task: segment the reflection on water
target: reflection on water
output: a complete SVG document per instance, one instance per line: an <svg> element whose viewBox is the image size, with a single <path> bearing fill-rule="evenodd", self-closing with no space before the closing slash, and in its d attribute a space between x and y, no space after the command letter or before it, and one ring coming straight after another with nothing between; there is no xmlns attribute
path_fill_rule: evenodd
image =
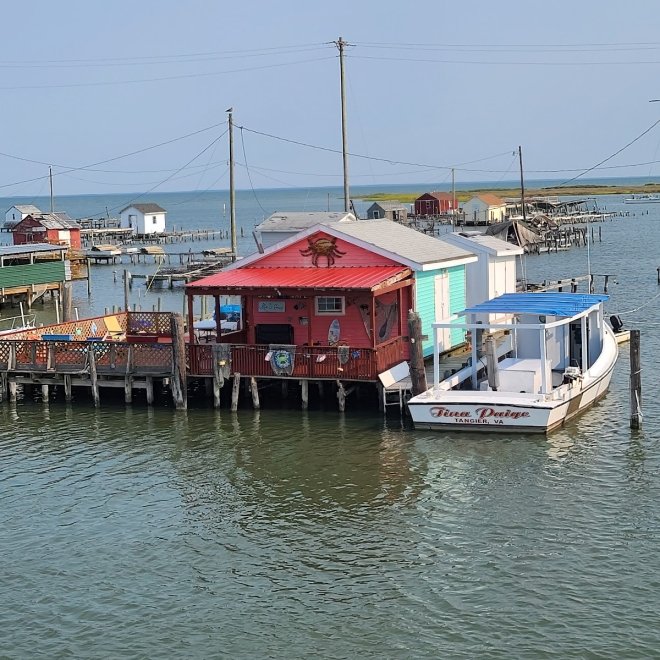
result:
<svg viewBox="0 0 660 660"><path fill-rule="evenodd" d="M285 410L226 412L198 408L179 415L166 408L106 404L100 409L31 400L0 404L0 554L3 558L4 618L0 630L1 654L10 657L282 657L364 658L513 657L654 657L660 644L654 605L659 586L660 558L657 550L660 455L657 392L660 377L652 365L658 346L659 309L652 304L630 322L642 328L645 430L633 436L628 428L628 361L625 347L608 396L572 423L547 437L413 432L405 420L350 409L344 417L333 412ZM655 263L626 246L623 223L603 225L604 240L621 247L615 252L593 245L593 270L617 274L610 311L633 308L656 295ZM575 271L579 250L527 260L527 271L535 280Z"/></svg>

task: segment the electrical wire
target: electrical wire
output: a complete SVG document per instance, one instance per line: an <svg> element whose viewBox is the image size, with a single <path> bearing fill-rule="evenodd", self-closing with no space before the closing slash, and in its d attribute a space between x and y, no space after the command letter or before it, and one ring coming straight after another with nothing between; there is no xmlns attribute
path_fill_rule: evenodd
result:
<svg viewBox="0 0 660 660"><path fill-rule="evenodd" d="M187 134L130 152L92 163L86 166L70 167L28 159L0 152L1 155L20 160L48 166L63 167L65 171L56 173L55 172L54 176L83 170L136 155L189 138L226 124L223 121L202 129L197 130ZM44 175L13 183L0 185L0 189L31 182L48 179L50 175Z"/></svg>
<svg viewBox="0 0 660 660"><path fill-rule="evenodd" d="M240 132L242 148L245 163L245 167L250 185L253 195L258 205L264 214L268 213L263 207L256 193L252 180L249 167L248 165L245 147L244 140L243 130L244 129L240 128Z"/></svg>
<svg viewBox="0 0 660 660"><path fill-rule="evenodd" d="M152 187L129 200L106 210L107 213L129 205L149 194L171 179L188 165L193 162L207 151L223 137L227 134L228 130L227 128L223 133L215 138L203 149L190 159L187 163L170 175Z"/></svg>
<svg viewBox="0 0 660 660"><path fill-rule="evenodd" d="M236 73L270 69L336 59L334 55L333 56L308 59L282 63L275 63L266 65L210 72L204 72L147 78L123 80L78 82L79 83L61 83L37 85L1 86L0 90L5 91L31 90L54 89L111 86L127 84L140 84L150 82L156 82L204 78Z"/></svg>
<svg viewBox="0 0 660 660"><path fill-rule="evenodd" d="M621 153L648 133L660 123L660 119L659 119L632 140L612 154L601 161L592 167L587 169L574 177L560 184L555 187L561 187L574 181L597 168Z"/></svg>

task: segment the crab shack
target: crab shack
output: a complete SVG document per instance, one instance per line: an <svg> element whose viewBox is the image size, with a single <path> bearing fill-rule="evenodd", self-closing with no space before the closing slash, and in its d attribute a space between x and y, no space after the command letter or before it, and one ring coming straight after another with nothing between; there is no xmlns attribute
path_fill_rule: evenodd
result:
<svg viewBox="0 0 660 660"><path fill-rule="evenodd" d="M471 252L387 220L372 220L333 225L317 224L227 267L223 271L187 285L188 327L195 327L194 310L198 308L198 297L213 298L215 313L206 322L212 329L204 338L195 332L190 368L195 374L211 370L214 354L210 346L221 344L232 374L253 378L294 378L303 381L334 380L340 388L342 381L378 382L379 375L410 358L407 316L409 309L419 311L425 326L460 310L465 306L465 265L477 259ZM228 297L240 301L239 323L226 323L220 302ZM462 341L464 337L448 337L445 348Z"/></svg>

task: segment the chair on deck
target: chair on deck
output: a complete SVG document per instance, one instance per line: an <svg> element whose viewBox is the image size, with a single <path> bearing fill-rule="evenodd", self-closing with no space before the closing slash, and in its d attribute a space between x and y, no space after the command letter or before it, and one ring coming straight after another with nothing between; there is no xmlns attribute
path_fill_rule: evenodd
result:
<svg viewBox="0 0 660 660"><path fill-rule="evenodd" d="M104 341L124 341L126 337L125 331L121 326L116 316L109 316L104 319L106 327L106 333L104 337Z"/></svg>

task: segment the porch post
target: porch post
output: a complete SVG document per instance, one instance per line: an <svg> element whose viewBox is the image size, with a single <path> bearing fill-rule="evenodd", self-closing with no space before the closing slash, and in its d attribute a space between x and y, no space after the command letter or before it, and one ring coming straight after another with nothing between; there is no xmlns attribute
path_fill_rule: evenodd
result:
<svg viewBox="0 0 660 660"><path fill-rule="evenodd" d="M188 302L188 328L189 340L190 344L195 343L194 324L193 302L193 294L187 294Z"/></svg>
<svg viewBox="0 0 660 660"><path fill-rule="evenodd" d="M312 318L314 310L314 298L308 297L304 298L306 307L305 308L305 314L303 314L307 317L308 331L308 344L311 348L313 339L312 326Z"/></svg>
<svg viewBox="0 0 660 660"><path fill-rule="evenodd" d="M220 343L221 337L221 313L220 296L221 295L217 294L213 296L214 298L214 316L216 324L216 343Z"/></svg>
<svg viewBox="0 0 660 660"><path fill-rule="evenodd" d="M399 288L396 293L397 297L397 312L398 316L397 329L397 333L400 338L402 335L402 294L403 288Z"/></svg>
<svg viewBox="0 0 660 660"><path fill-rule="evenodd" d="M376 346L376 298L375 294L372 294L371 315L371 332L372 346L375 350Z"/></svg>
<svg viewBox="0 0 660 660"><path fill-rule="evenodd" d="M588 345L587 322L587 317L582 315L581 320L581 324L582 358L582 362L581 366L583 375L587 371L588 367Z"/></svg>
<svg viewBox="0 0 660 660"><path fill-rule="evenodd" d="M545 325L542 325L540 329L540 347L541 369L541 394L547 394L548 390L547 381L547 357L546 336Z"/></svg>
<svg viewBox="0 0 660 660"><path fill-rule="evenodd" d="M440 381L440 370L438 348L438 328L434 326L433 329L433 379L434 377L433 388L437 387Z"/></svg>
<svg viewBox="0 0 660 660"><path fill-rule="evenodd" d="M471 380L473 389L476 390L478 386L478 370L477 366L478 350L478 341L481 337L476 328L472 328L472 334L471 359L472 361L473 371ZM469 321L473 324L475 320L473 316Z"/></svg>

